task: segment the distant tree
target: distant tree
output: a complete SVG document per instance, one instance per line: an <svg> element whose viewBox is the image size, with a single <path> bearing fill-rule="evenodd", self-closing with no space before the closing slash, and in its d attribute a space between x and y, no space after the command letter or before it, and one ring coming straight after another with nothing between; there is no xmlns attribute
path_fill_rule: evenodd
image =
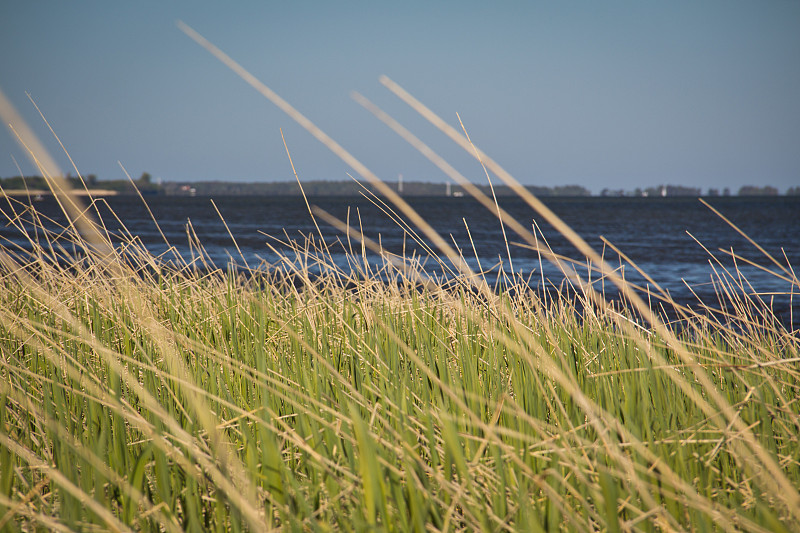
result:
<svg viewBox="0 0 800 533"><path fill-rule="evenodd" d="M738 194L740 196L778 196L778 191L775 187L769 186L764 186L762 187L749 185L745 185L740 188Z"/></svg>
<svg viewBox="0 0 800 533"><path fill-rule="evenodd" d="M20 190L27 189L46 190L48 187L47 181L41 176L13 176L15 177L4 178L0 178L0 184L4 189L11 190L11 189Z"/></svg>
<svg viewBox="0 0 800 533"><path fill-rule="evenodd" d="M31 176L27 177L21 177L20 182L24 188L26 186L31 189L43 189L45 190L49 188L48 184L46 179L40 176Z"/></svg>
<svg viewBox="0 0 800 533"><path fill-rule="evenodd" d="M666 190L666 195L671 197L676 196L693 196L697 197L701 196L701 190L700 188L681 186L671 185L667 185Z"/></svg>
<svg viewBox="0 0 800 533"><path fill-rule="evenodd" d="M5 189L24 189L26 184L25 179L20 176L13 177L2 179L2 187Z"/></svg>
<svg viewBox="0 0 800 533"><path fill-rule="evenodd" d="M589 190L581 186L577 185L567 185L563 186L557 186L553 188L552 193L555 196L590 196L591 194Z"/></svg>
<svg viewBox="0 0 800 533"><path fill-rule="evenodd" d="M620 197L625 196L625 191L622 189L617 189L613 190L606 188L604 188L601 192L601 196L608 197Z"/></svg>
<svg viewBox="0 0 800 533"><path fill-rule="evenodd" d="M723 196L730 196L731 194L730 189L727 187L726 186L723 190Z"/></svg>
<svg viewBox="0 0 800 533"><path fill-rule="evenodd" d="M91 187L95 187L97 184L97 176L94 174L90 174L86 176L86 181L88 186Z"/></svg>
<svg viewBox="0 0 800 533"><path fill-rule="evenodd" d="M795 186L797 187L791 187L786 191L786 195L789 196L800 196L800 186Z"/></svg>
<svg viewBox="0 0 800 533"><path fill-rule="evenodd" d="M707 196L712 197L720 196L719 195L719 190L715 188L709 188L708 191Z"/></svg>
<svg viewBox="0 0 800 533"><path fill-rule="evenodd" d="M150 185L152 181L152 177L149 173L145 172L143 172L138 181L140 184L149 185Z"/></svg>

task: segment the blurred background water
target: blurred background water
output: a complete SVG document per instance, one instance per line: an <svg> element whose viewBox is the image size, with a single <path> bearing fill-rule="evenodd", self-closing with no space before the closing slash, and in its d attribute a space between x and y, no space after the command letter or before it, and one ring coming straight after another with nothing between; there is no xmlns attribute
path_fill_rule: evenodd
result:
<svg viewBox="0 0 800 533"><path fill-rule="evenodd" d="M587 198L545 198L545 203L614 266L622 264L618 254L604 245L600 237L604 236L661 285L678 303L697 305L697 297L714 306L717 288L711 282L717 272L737 270L746 279L744 291L770 302L785 324L800 327L800 293L799 287L756 266L732 258L729 251L779 274L790 277L734 229L695 198ZM218 197L213 199L225 222L219 216L208 197L153 196L146 200L169 243L188 261L193 257L187 236L188 222L215 266L224 267L230 262L268 269L281 259L266 243L286 253L285 241L292 239L302 243L317 231L302 197ZM510 265L498 218L469 197L410 197L409 204L449 242L457 245L472 268L488 270L487 280L496 280L499 267L530 279L531 286L559 286L564 274L540 258L535 251L516 245L523 239L506 229L511 253ZM715 197L706 200L787 269L800 265L800 197ZM426 257L426 252L389 216L365 197L311 197L308 202L349 223L392 253ZM101 208L107 228L119 234L123 226L157 256L168 249L143 203L137 197L107 197L108 208ZM519 198L499 198L501 206L528 229L536 223L553 251L586 264L578 252ZM346 236L331 226L318 220L324 238L331 246L331 257L338 266L349 270ZM36 210L64 223L54 198L33 202ZM11 224L6 224L0 231L5 246L25 245L25 241ZM625 278L645 286L647 282L629 266L625 267ZM435 261L424 262L429 273L447 276ZM241 251L241 257L228 233L226 222ZM378 256L368 252L368 261L379 264ZM360 244L352 242L354 251L360 256ZM7 203L2 200L4 210L9 212ZM585 267L578 272L587 275Z"/></svg>

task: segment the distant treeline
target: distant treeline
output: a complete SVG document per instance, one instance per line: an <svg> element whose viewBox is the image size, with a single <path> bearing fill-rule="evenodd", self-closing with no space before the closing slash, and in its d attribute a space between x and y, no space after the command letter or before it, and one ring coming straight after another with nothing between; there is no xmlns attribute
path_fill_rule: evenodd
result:
<svg viewBox="0 0 800 533"><path fill-rule="evenodd" d="M100 180L92 173L82 179L68 175L67 179L74 188L104 189L123 194L135 194L137 189L145 195L189 195L212 196L237 195L291 196L301 194L301 189L297 182L246 182L224 181L172 182L155 183L149 173L143 173L137 180ZM632 191L621 189L602 189L600 196L624 197L695 196L732 196L730 189L708 189L704 194L701 188L670 185L660 185L656 187L638 188ZM353 196L365 191L376 192L369 183L353 181L327 181L319 180L302 182L303 192L309 196ZM467 196L466 190L457 185L413 181L402 183L402 196ZM49 188L44 178L37 176L19 177L0 178L0 186L5 191L47 191ZM591 192L578 184L552 187L538 186L525 186L529 191L540 197L567 196L591 196ZM779 190L772 186L748 186L740 187L736 196L779 196ZM494 192L497 196L504 197L516 195L509 186L495 184ZM800 186L788 188L785 195L790 196L800 195ZM486 194L491 196L491 189L488 185L475 185ZM396 192L400 186L398 182L386 182Z"/></svg>
<svg viewBox="0 0 800 533"><path fill-rule="evenodd" d="M716 188L708 188L704 194L701 188L672 185L660 185L656 187L649 187L644 189L638 188L632 191L621 189L603 189L599 196L626 197L655 197L664 196L671 197L680 196L707 197L732 196L731 190L726 187L721 190ZM779 196L780 194L778 189L772 186L757 186L747 185L739 188L736 196ZM790 187L785 194L787 196L795 196L800 195L800 187Z"/></svg>
<svg viewBox="0 0 800 533"><path fill-rule="evenodd" d="M153 183L150 174L144 172L134 183L129 180L99 180L96 175L92 174L87 175L82 178L67 175L66 178L71 187L75 189L100 189L114 191L120 194L135 194L137 189L144 194L156 194L163 193L163 188ZM0 178L0 187L5 191L48 191L49 187L46 180L40 176L14 176L16 177Z"/></svg>
<svg viewBox="0 0 800 533"><path fill-rule="evenodd" d="M298 182L246 182L224 181L168 182L161 184L154 183L150 175L145 173L133 183L128 180L99 180L93 175L85 176L82 182L78 177L66 177L74 188L102 189L115 191L121 194L135 194L137 187L143 194L216 196L237 195L294 196L302 194ZM357 195L365 191L375 192L374 187L367 183L352 180L344 181L306 181L302 183L303 192L309 196L348 196ZM404 182L402 186L402 195L409 196L466 195L465 191L455 184L450 187L442 183ZM37 176L17 177L0 178L0 185L5 191L48 190L48 186L44 178ZM574 185L551 187L528 186L528 190L539 196L591 196L590 191L583 187ZM495 186L496 196L509 196L514 195L513 191L507 186ZM476 186L487 194L492 194L488 185ZM393 190L398 191L398 183L387 183Z"/></svg>
<svg viewBox="0 0 800 533"><path fill-rule="evenodd" d="M301 189L297 182L268 182L250 183L213 181L211 182L177 183L165 183L163 187L165 194L228 195L300 195ZM370 183L350 181L302 181L302 191L309 196L348 196L357 195L364 191L377 192ZM410 182L403 181L401 194L405 196L461 196L466 194L462 187L455 185L448 187L444 183ZM591 194L587 188L575 185L548 187L528 186L528 190L539 196L587 196ZM514 195L513 191L507 186L495 186L496 196L509 196ZM385 182L393 191L398 191L399 184L395 182ZM490 195L491 191L489 185L477 185L483 192Z"/></svg>

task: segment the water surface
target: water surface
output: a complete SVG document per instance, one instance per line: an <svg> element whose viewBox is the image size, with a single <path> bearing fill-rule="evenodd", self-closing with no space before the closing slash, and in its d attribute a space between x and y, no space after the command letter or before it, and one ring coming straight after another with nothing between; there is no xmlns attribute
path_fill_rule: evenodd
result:
<svg viewBox="0 0 800 533"><path fill-rule="evenodd" d="M681 303L696 303L697 298L714 303L719 286L711 282L726 270L743 274L745 291L772 301L786 323L800 324L798 288L760 268L732 258L729 251L773 271L789 276L744 237L695 198L591 198L545 198L547 205L614 265L622 264L617 254L603 244L601 235L617 247ZM193 255L186 236L189 225L216 266L224 267L228 262L268 267L281 259L266 243L287 251L278 240L294 239L301 244L308 235L318 235L305 203L300 197L221 197L213 199L225 222L217 214L208 197L148 197L147 202L167 239L186 260ZM510 262L499 223L495 215L470 198L420 197L407 200L447 240L460 248L471 268L489 270L491 280L500 267L531 279L531 284L559 285L564 278L558 269L541 261L537 253L519 245L523 239L507 230L512 255ZM741 198L721 197L707 200L784 267L800 265L800 197ZM393 253L425 257L426 252L382 210L364 197L319 197L308 201L355 227ZM122 232L122 224L157 255L168 249L145 207L137 197L112 197L105 200L122 223L105 213L106 227L115 232ZM500 198L500 205L527 228L537 224L553 252L581 261L581 255L519 198ZM329 243L343 243L331 248L334 262L345 269L352 266L346 258L347 240L337 229L320 222L323 238ZM36 209L60 220L55 201L48 198L35 203ZM0 236L13 242L20 242L17 230L8 225L0 231ZM626 278L647 285L629 265L625 269ZM425 264L432 273L443 274L440 266L430 260ZM241 256L228 233L229 229L237 241ZM369 261L378 262L376 255L368 254ZM360 253L358 243L351 244Z"/></svg>

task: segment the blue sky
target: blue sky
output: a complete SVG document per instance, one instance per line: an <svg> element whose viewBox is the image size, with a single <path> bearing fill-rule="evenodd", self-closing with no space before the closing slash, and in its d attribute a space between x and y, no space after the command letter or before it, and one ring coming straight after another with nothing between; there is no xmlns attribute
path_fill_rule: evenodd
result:
<svg viewBox="0 0 800 533"><path fill-rule="evenodd" d="M176 19L185 21L305 114L383 179L445 181L438 170L349 98L357 90L394 116L475 182L483 181L483 169L380 85L377 78L385 73L453 125L459 112L474 142L524 183L542 185L581 184L593 190L671 184L738 189L743 184L771 184L783 189L800 184L800 4L797 0L704 1L392 2L199 2L195 1L87 2L2 0L0 8L0 86L66 170L70 166L24 93L30 93L63 141L81 172L105 179L123 178L118 160L136 177L144 171L167 181L222 179L249 181L294 179L279 133L282 128L301 179L347 179L348 168L263 97L176 28ZM0 176L18 175L14 157L27 175L35 172L5 127L0 134Z"/></svg>

